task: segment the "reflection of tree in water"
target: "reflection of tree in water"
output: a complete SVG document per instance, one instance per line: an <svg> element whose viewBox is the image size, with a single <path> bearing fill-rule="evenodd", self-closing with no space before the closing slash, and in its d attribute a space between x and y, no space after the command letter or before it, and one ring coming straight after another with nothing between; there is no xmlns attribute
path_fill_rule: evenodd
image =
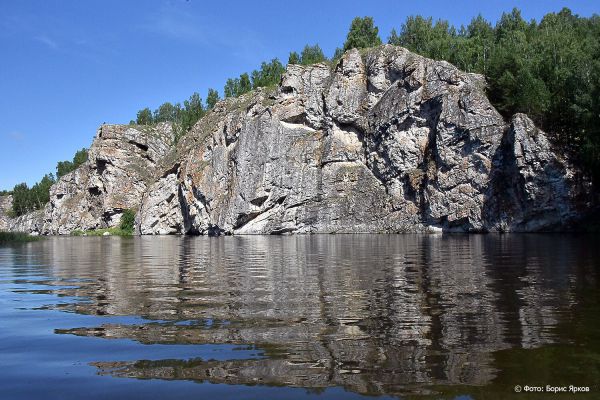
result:
<svg viewBox="0 0 600 400"><path fill-rule="evenodd" d="M75 289L60 289L63 294L81 296L88 300L67 304L63 308L86 314L138 315L158 322L136 325L114 324L56 332L87 336L134 339L142 343L235 344L255 345L264 351L264 359L219 361L185 360L96 363L100 373L139 378L183 379L224 383L281 385L319 388L338 385L360 393L401 393L424 385L487 384L496 376L492 352L513 347L537 347L555 341L553 329L559 321L559 315L575 303L572 286L575 272L564 265L577 265L552 256L574 246L561 240L536 241L532 236L479 236L358 235L336 236L190 238L140 238L134 241L107 240L87 241L82 249L57 240L50 242L55 277L79 276L93 279Z"/></svg>

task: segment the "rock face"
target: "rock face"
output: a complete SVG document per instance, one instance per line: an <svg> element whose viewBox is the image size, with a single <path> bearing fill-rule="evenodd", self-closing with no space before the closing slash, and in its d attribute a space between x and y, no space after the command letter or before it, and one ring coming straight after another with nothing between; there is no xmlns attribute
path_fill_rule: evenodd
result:
<svg viewBox="0 0 600 400"><path fill-rule="evenodd" d="M0 231L19 231L28 232L32 234L38 234L42 233L44 212L43 210L37 210L21 216L14 218L11 215L13 199L11 195L0 196Z"/></svg>
<svg viewBox="0 0 600 400"><path fill-rule="evenodd" d="M12 207L12 195L7 195L5 196L0 196L0 231L6 231L10 230L10 226L12 221L12 219L9 214Z"/></svg>
<svg viewBox="0 0 600 400"><path fill-rule="evenodd" d="M101 128L90 152L90 161L75 172L62 178L52 189L51 200L44 213L43 233L67 233L73 230L116 225L123 209L136 208L139 234L244 234L460 231L530 231L563 228L590 207L590 184L565 156L555 152L547 138L525 115L517 114L507 123L487 100L483 76L461 72L449 63L430 60L398 47L386 45L362 53L354 49L346 53L333 70L323 63L311 66L290 65L276 90L261 89L220 103L191 129L175 148L168 150L173 134L165 125L143 132L138 128L106 125Z"/></svg>
<svg viewBox="0 0 600 400"><path fill-rule="evenodd" d="M42 211L22 216L12 223L11 230L32 232L43 234L69 234L75 230L86 230L117 226L120 221L120 216L125 209L138 209L149 185L153 182L159 161L167 154L173 143L174 135L171 125L162 123L154 127L147 127L120 125L102 125L98 130L93 143L89 150L88 161L72 172L60 178L50 191L50 201Z"/></svg>

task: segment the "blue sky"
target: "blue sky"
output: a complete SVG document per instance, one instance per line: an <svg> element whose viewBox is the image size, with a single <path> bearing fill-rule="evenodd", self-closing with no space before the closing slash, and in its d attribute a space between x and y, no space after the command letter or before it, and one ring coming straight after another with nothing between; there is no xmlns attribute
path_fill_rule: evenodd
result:
<svg viewBox="0 0 600 400"><path fill-rule="evenodd" d="M2 0L0 8L0 189L9 189L19 182L36 183L46 172L55 172L56 161L71 159L76 150L90 145L97 128L102 123L128 123L140 108L148 106L153 109L165 101L179 102L197 90L204 99L209 86L221 91L226 79L256 68L261 62L277 57L285 63L289 50L299 50L306 44L318 43L329 56L343 42L351 20L356 16L372 15L384 41L393 27L398 28L407 16L419 14L448 20L455 25L466 24L478 13L495 22L503 12L518 6L526 19L538 19L548 12L558 11L565 5L584 17L600 12L600 3L593 1L459 1L321 1L306 0L294 2L254 1L149 0L143 1L101 0L96 1L66 0Z"/></svg>

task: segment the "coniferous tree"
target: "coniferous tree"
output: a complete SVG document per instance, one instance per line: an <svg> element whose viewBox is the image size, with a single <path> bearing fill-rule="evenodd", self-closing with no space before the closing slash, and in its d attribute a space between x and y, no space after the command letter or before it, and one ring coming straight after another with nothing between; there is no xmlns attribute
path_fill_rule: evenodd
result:
<svg viewBox="0 0 600 400"><path fill-rule="evenodd" d="M209 88L206 100L206 106L207 110L214 108L215 104L220 100L219 95L217 91L215 89Z"/></svg>
<svg viewBox="0 0 600 400"><path fill-rule="evenodd" d="M306 45L301 53L300 59L302 65L309 65L326 61L326 58L322 50L318 44L312 46Z"/></svg>
<svg viewBox="0 0 600 400"><path fill-rule="evenodd" d="M236 95L239 96L248 92L252 90L252 86L249 75L246 73L244 73L240 75L239 83L239 87L238 91Z"/></svg>
<svg viewBox="0 0 600 400"><path fill-rule="evenodd" d="M137 114L136 123L140 125L149 125L153 123L153 116L151 111L149 108L145 108L137 112Z"/></svg>
<svg viewBox="0 0 600 400"><path fill-rule="evenodd" d="M381 44L381 40L378 35L378 28L374 24L372 17L356 17L352 22L343 47L344 51L354 48L365 48L377 46Z"/></svg>
<svg viewBox="0 0 600 400"><path fill-rule="evenodd" d="M335 65L340 60L343 55L344 51L343 49L338 47L339 48L336 48L332 57L332 63Z"/></svg>
<svg viewBox="0 0 600 400"><path fill-rule="evenodd" d="M187 131L203 116L205 112L202 101L198 93L194 92L190 97L189 100L185 100L183 109L180 113L180 118L181 127L184 132Z"/></svg>
<svg viewBox="0 0 600 400"><path fill-rule="evenodd" d="M73 163L75 169L88 160L88 151L86 148L82 148L76 152L73 158Z"/></svg>
<svg viewBox="0 0 600 400"><path fill-rule="evenodd" d="M293 51L291 52L290 53L288 59L288 64L300 64L300 57L297 52Z"/></svg>
<svg viewBox="0 0 600 400"><path fill-rule="evenodd" d="M172 122L177 120L178 114L178 107L169 102L165 102L159 106L159 108L154 111L153 119L154 123L171 121Z"/></svg>
<svg viewBox="0 0 600 400"><path fill-rule="evenodd" d="M256 70L252 72L252 87L254 88L271 86L280 82L281 77L285 70L285 69L279 60L276 58L271 60L269 63L263 62L261 66L260 70Z"/></svg>
<svg viewBox="0 0 600 400"><path fill-rule="evenodd" d="M225 98L234 97L236 97L238 92L239 92L239 87L240 83L238 78L229 78L226 82L226 83L224 87L224 94Z"/></svg>

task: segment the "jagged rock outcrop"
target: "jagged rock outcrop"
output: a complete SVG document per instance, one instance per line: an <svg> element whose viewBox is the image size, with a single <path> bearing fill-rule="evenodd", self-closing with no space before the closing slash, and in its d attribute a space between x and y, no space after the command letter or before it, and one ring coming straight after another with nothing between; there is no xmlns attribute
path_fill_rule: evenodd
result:
<svg viewBox="0 0 600 400"><path fill-rule="evenodd" d="M44 210L22 216L12 222L9 229L44 234L68 234L75 230L85 230L117 226L122 212L127 209L138 210L144 195L155 178L156 166L171 148L174 140L174 133L171 124L162 123L154 127L146 127L122 125L102 125L98 130L93 143L89 150L88 161L72 172L60 178L50 191L50 202L45 206Z"/></svg>
<svg viewBox="0 0 600 400"><path fill-rule="evenodd" d="M5 196L0 196L0 231L22 231L34 234L39 234L42 230L44 212L41 210L37 210L30 213L19 216L15 218L11 216L12 212L13 199L12 195L7 195Z"/></svg>
<svg viewBox="0 0 600 400"><path fill-rule="evenodd" d="M6 231L10 230L10 227L13 220L10 215L10 212L12 208L12 195L6 195L4 196L0 196L0 231Z"/></svg>
<svg viewBox="0 0 600 400"><path fill-rule="evenodd" d="M555 152L547 138L525 115L517 114L507 123L487 100L483 76L463 72L447 62L430 60L401 48L387 45L366 51L350 50L333 69L323 64L308 66L290 65L276 90L260 89L237 98L220 102L170 152L166 149L172 134L147 134L143 137L160 137L154 146L135 138L143 133L131 127L105 126L113 140L99 134L92 147L89 162L53 187L51 204L46 208L43 233L67 233L73 230L115 225L123 208L136 208L139 234L231 234L462 231L531 231L565 227L590 207L590 183L565 155Z"/></svg>

